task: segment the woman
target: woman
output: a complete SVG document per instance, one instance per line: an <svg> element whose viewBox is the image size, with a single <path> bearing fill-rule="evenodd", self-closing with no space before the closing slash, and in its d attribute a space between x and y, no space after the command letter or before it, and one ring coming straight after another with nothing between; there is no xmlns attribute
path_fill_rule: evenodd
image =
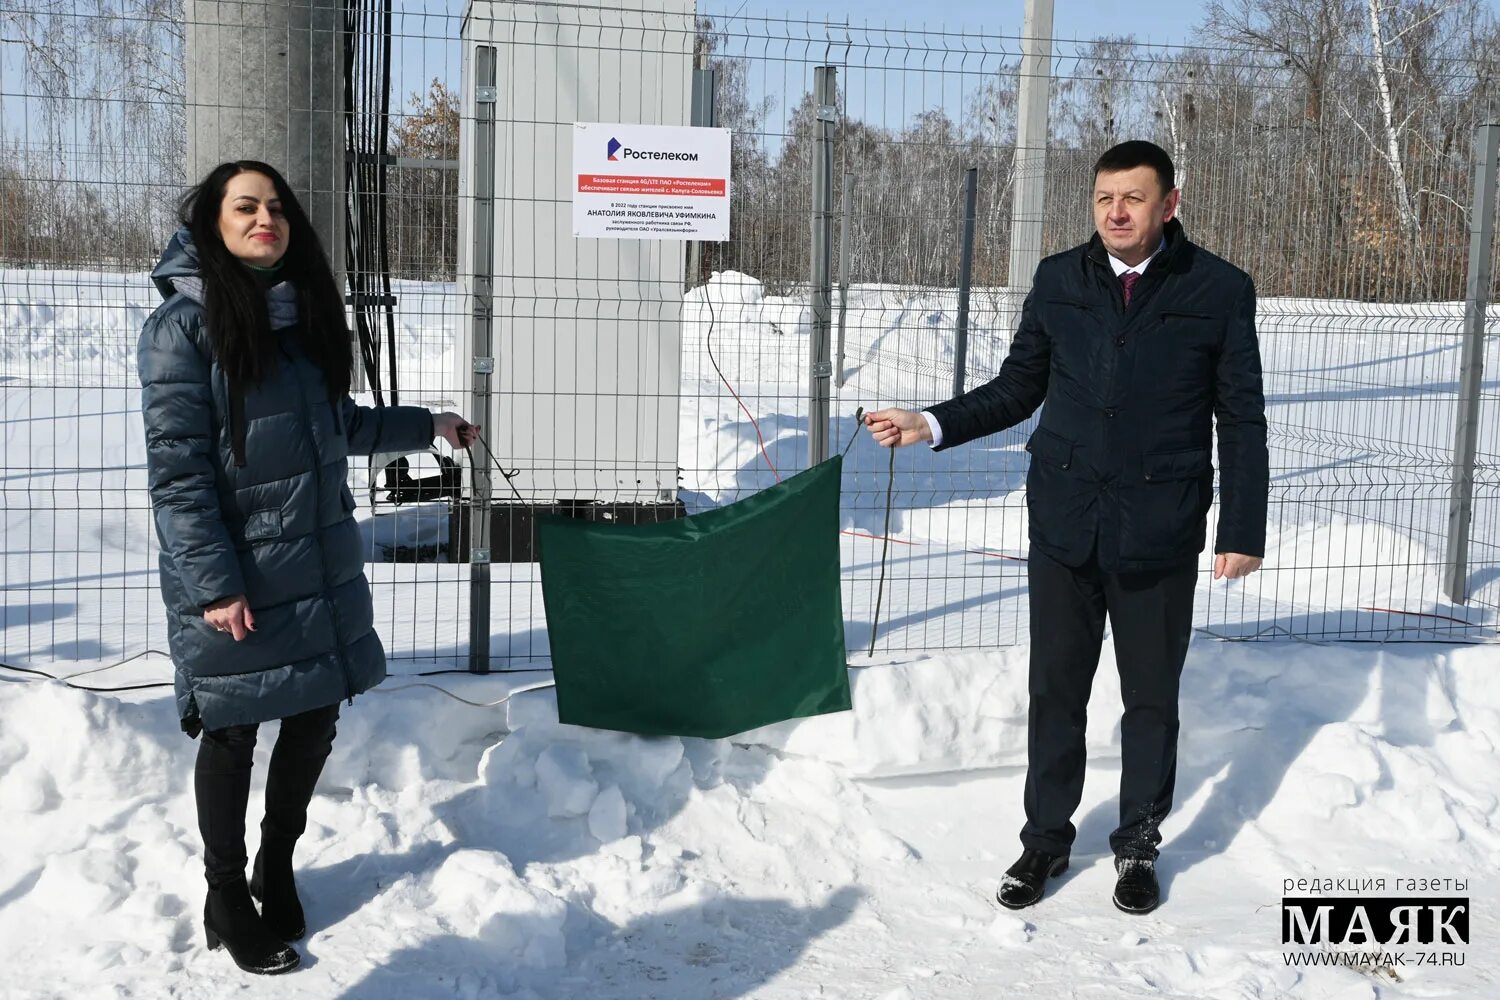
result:
<svg viewBox="0 0 1500 1000"><path fill-rule="evenodd" d="M412 407L360 408L349 396L352 350L341 301L328 261L305 214L280 173L261 162L220 164L183 200L179 229L152 275L165 301L146 322L138 345L150 488L160 546L161 588L167 611L179 714L189 736L201 735L194 783L209 886L203 919L209 949L225 946L242 970L268 974L290 971L301 959L289 945L306 931L292 872L293 846L305 828L308 803L334 738L339 703L378 684L385 676L385 654L375 631L353 496L347 485L347 455L425 450L437 435L464 449L480 431L457 415ZM258 723L282 720L267 776L265 816L251 880L246 882L245 816Z"/></svg>

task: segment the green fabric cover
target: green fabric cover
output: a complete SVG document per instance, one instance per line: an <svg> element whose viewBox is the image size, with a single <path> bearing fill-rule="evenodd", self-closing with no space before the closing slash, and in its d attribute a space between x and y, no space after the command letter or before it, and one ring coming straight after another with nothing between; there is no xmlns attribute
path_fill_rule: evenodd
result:
<svg viewBox="0 0 1500 1000"><path fill-rule="evenodd" d="M850 709L840 585L839 506L841 459L836 457L745 500L685 519L648 525L611 525L549 516L539 523L540 566L560 717L563 723L644 734L720 738L787 719Z"/></svg>

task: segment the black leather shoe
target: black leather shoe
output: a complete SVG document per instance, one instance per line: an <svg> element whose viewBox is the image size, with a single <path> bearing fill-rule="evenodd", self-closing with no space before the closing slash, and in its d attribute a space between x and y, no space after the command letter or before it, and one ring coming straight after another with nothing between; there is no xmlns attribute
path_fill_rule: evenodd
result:
<svg viewBox="0 0 1500 1000"><path fill-rule="evenodd" d="M210 888L205 902L204 921L206 942L210 951L225 947L236 964L244 971L264 975L282 974L296 968L300 962L299 954L280 940L265 926L252 901L245 880L241 877L223 886Z"/></svg>
<svg viewBox="0 0 1500 1000"><path fill-rule="evenodd" d="M1113 897L1114 905L1123 912L1135 914L1149 913L1157 907L1160 901L1160 890L1155 868L1155 862L1151 860L1131 858L1116 858L1117 882Z"/></svg>
<svg viewBox="0 0 1500 1000"><path fill-rule="evenodd" d="M1044 896L1046 879L1060 875L1067 870L1069 855L1053 855L1030 849L1025 849L1018 860L1008 869L1001 882L997 897L1002 906L1011 909L1020 909L1035 904Z"/></svg>
<svg viewBox="0 0 1500 1000"><path fill-rule="evenodd" d="M261 916L266 927L285 942L294 942L304 937L306 932L304 913L296 888L292 870L292 846L272 841L265 841L255 857L249 887L250 894L261 903Z"/></svg>

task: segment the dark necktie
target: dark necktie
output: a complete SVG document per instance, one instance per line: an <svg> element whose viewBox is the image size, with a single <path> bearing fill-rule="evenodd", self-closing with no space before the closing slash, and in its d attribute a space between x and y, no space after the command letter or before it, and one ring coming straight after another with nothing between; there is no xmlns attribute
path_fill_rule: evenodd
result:
<svg viewBox="0 0 1500 1000"><path fill-rule="evenodd" d="M1119 279L1123 288L1124 304L1127 309L1130 305L1133 289L1140 276L1139 272L1130 271L1120 274Z"/></svg>

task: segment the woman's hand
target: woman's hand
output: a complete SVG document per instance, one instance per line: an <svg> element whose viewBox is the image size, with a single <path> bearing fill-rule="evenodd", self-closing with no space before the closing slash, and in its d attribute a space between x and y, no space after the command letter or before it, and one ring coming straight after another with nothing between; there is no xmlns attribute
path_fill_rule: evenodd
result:
<svg viewBox="0 0 1500 1000"><path fill-rule="evenodd" d="M240 641L255 630L254 618L247 601L245 595L237 595L214 602L205 608L204 618L207 623L218 631L231 633L235 641Z"/></svg>
<svg viewBox="0 0 1500 1000"><path fill-rule="evenodd" d="M444 412L433 415L435 434L443 439L456 449L468 449L478 437L481 430L479 425L469 423L459 415L451 412Z"/></svg>

